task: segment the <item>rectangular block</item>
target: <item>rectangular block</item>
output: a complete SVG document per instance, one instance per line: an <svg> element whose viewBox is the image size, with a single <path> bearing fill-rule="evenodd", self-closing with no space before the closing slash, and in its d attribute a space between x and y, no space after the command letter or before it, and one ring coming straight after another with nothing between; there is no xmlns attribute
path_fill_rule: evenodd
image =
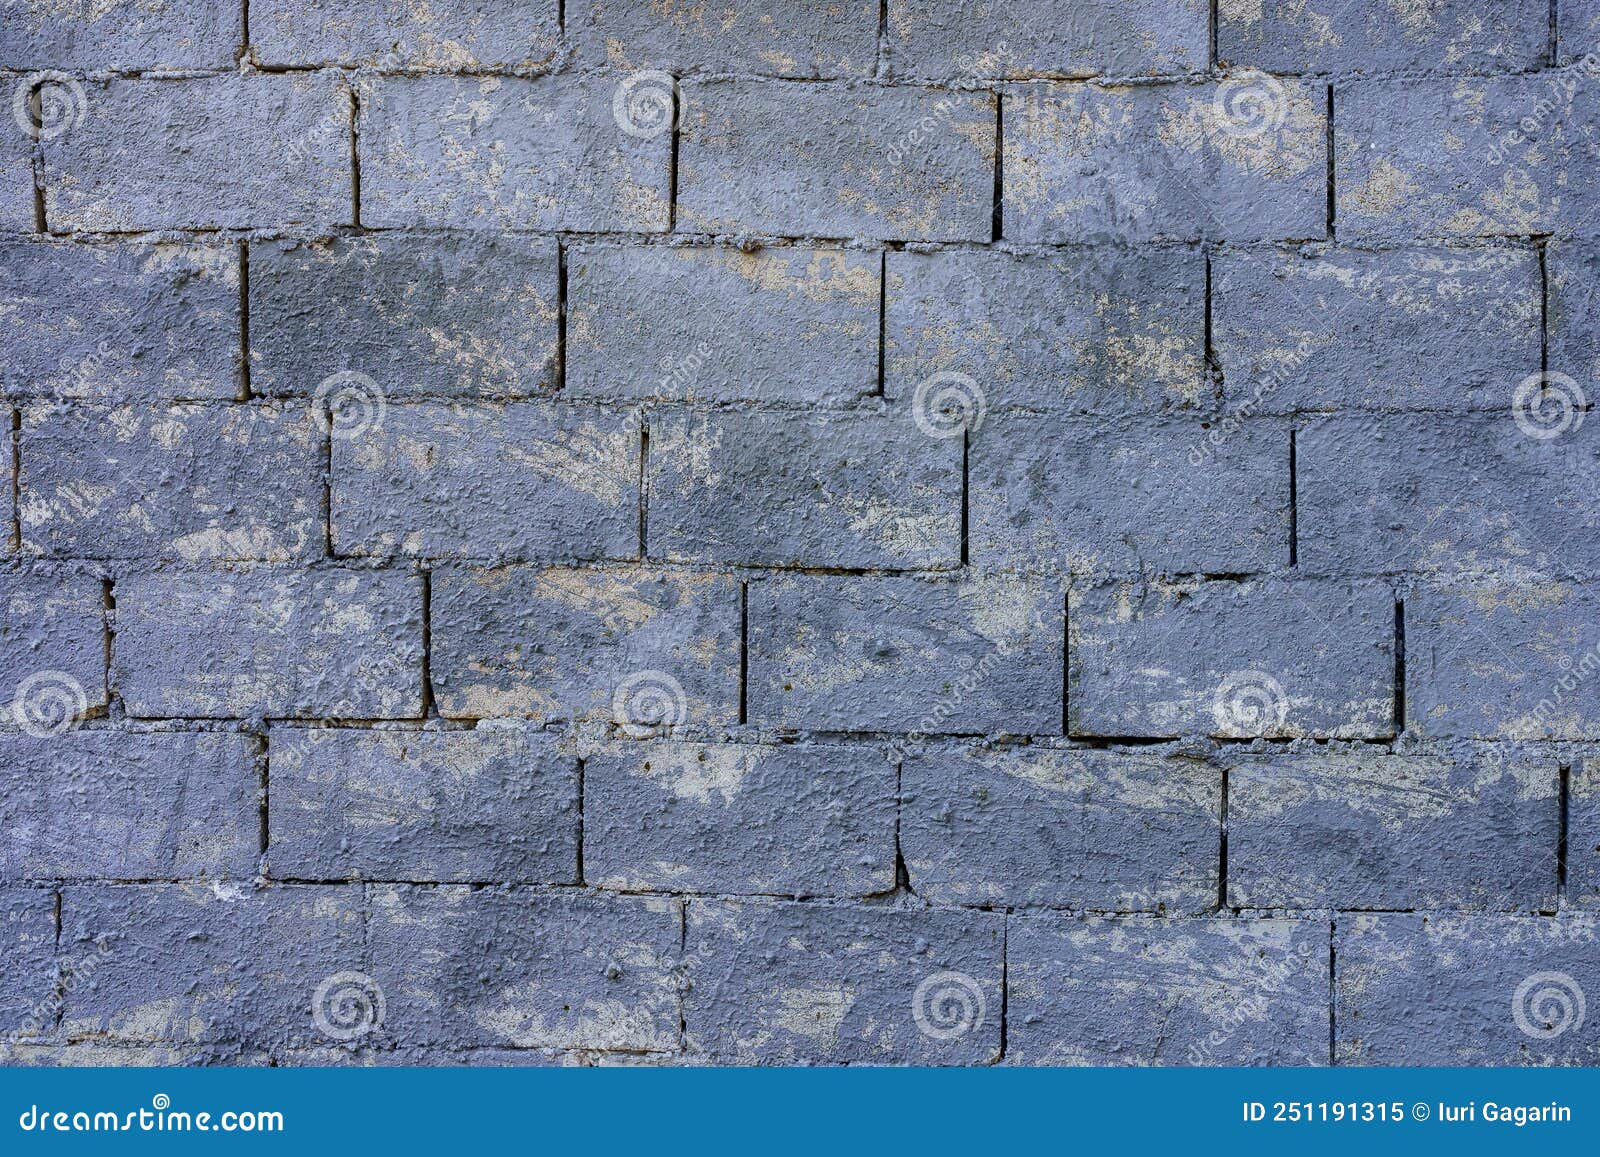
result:
<svg viewBox="0 0 1600 1157"><path fill-rule="evenodd" d="M1600 758L1586 752L1571 760L1568 779L1567 815L1566 902L1573 907L1593 909L1600 908Z"/></svg>
<svg viewBox="0 0 1600 1157"><path fill-rule="evenodd" d="M242 8L209 0L176 0L155 4L133 0L121 0L66 7L47 0L10 0L4 7L4 21L0 23L0 68L23 70L53 69L80 72L102 70L133 71L232 69L242 41Z"/></svg>
<svg viewBox="0 0 1600 1157"><path fill-rule="evenodd" d="M1563 399L1579 407L1600 399L1600 293L1595 292L1600 280L1600 244L1580 242L1552 242L1546 246L1546 304L1549 377L1545 381L1544 396L1532 395L1525 410L1538 429L1556 429L1571 410L1562 405ZM1523 363L1527 374L1535 367ZM1600 46L1600 33L1596 33L1596 44Z"/></svg>
<svg viewBox="0 0 1600 1157"><path fill-rule="evenodd" d="M1557 7L1558 39L1557 63L1587 68L1593 66L1591 55L1600 49L1600 4L1593 0L1563 0Z"/></svg>
<svg viewBox="0 0 1600 1157"><path fill-rule="evenodd" d="M46 888L0 887L0 943L7 966L0 972L0 1031L4 1031L7 1043L15 1047L18 1040L52 1033L60 1006L56 997L59 974L56 956L56 904L54 891Z"/></svg>
<svg viewBox="0 0 1600 1157"><path fill-rule="evenodd" d="M354 438L335 438L332 443L332 527L334 551L341 555L578 560L637 557L639 550L640 435L637 414L539 402L506 405L414 404L389 406L381 425L373 424Z"/></svg>
<svg viewBox="0 0 1600 1157"><path fill-rule="evenodd" d="M1421 5L1364 3L1348 4L1333 0L1219 0L1216 51L1223 66L1243 66L1273 73L1431 71L1456 73L1523 70L1543 64L1549 36L1550 9L1544 0L1504 0L1489 6L1465 0L1431 0Z"/></svg>
<svg viewBox="0 0 1600 1157"><path fill-rule="evenodd" d="M760 401L847 403L876 392L880 259L873 253L833 248L771 247L750 251L720 247L583 245L568 253L566 394L583 398L653 398L683 402Z"/></svg>
<svg viewBox="0 0 1600 1157"><path fill-rule="evenodd" d="M1004 110L1004 237L1023 242L1215 238L1220 240L1319 239L1326 235L1326 116L1323 86L1262 76L1249 88L1222 84L1107 87L1084 84L1029 86L1006 93Z"/></svg>
<svg viewBox="0 0 1600 1157"><path fill-rule="evenodd" d="M1175 736L1386 738L1394 733L1394 600L1388 587L1374 582L1295 582L1257 580L1142 584L1074 588L1069 598L1068 733L1087 736Z"/></svg>
<svg viewBox="0 0 1600 1157"><path fill-rule="evenodd" d="M580 61L589 66L603 63L634 70L661 70L677 76L699 72L752 74L805 79L872 75L876 67L879 7L871 0L845 0L820 6L799 0L771 0L712 8L702 5L615 5L596 0L574 2L566 8L566 25L575 40Z"/></svg>
<svg viewBox="0 0 1600 1157"><path fill-rule="evenodd" d="M1430 574L1579 574L1600 571L1600 555L1594 548L1594 528L1600 517L1600 489L1594 481L1600 466L1600 423L1575 424L1555 439L1542 437L1535 407L1475 415L1342 416L1308 422L1297 436L1298 563L1314 573L1420 572Z"/></svg>
<svg viewBox="0 0 1600 1157"><path fill-rule="evenodd" d="M685 723L727 726L738 719L740 656L740 586L734 578L648 572L622 574L553 568L507 567L483 571L446 567L433 573L431 671L441 713L449 717L523 716L545 722L565 720L610 720L639 735Z"/></svg>
<svg viewBox="0 0 1600 1157"><path fill-rule="evenodd" d="M781 82L717 81L684 84L677 192L681 227L705 232L876 238L882 240L988 240L991 235L996 123L993 97L981 93L881 87L846 88ZM807 125L807 145L795 146L795 125Z"/></svg>
<svg viewBox="0 0 1600 1157"><path fill-rule="evenodd" d="M874 1064L958 1065L991 1063L1000 1053L1004 921L996 914L953 910L694 901L688 905L686 950L690 983L683 1001L690 1048L722 1064Z"/></svg>
<svg viewBox="0 0 1600 1157"><path fill-rule="evenodd" d="M337 73L307 72L290 74L253 73L179 79L114 79L85 85L88 113L77 128L43 143L47 218L53 230L112 232L157 229L222 229L311 227L350 223L353 209L350 160L351 98L347 82Z"/></svg>
<svg viewBox="0 0 1600 1157"><path fill-rule="evenodd" d="M8 836L0 852L0 877L11 879L144 879L181 877L250 878L256 874L259 855L260 774L252 737L228 733L152 733L76 730L55 736L0 735L0 822Z"/></svg>
<svg viewBox="0 0 1600 1157"><path fill-rule="evenodd" d="M1584 1016L1585 996L1600 989L1600 955L1594 917L1408 914L1358 914L1340 917L1336 931L1335 1063L1365 1065L1593 1065L1600 1062L1600 1025Z"/></svg>
<svg viewBox="0 0 1600 1157"><path fill-rule="evenodd" d="M1360 748L1240 757L1229 763L1228 844L1228 905L1237 908L1443 909L1536 910L1555 907L1560 805L1557 761L1530 751L1486 745L1407 755Z"/></svg>
<svg viewBox="0 0 1600 1157"><path fill-rule="evenodd" d="M628 132L613 114L613 78L564 76L535 79L441 76L385 79L363 93L359 143L363 224L374 227L462 226L501 230L665 231L670 218L668 166L671 137L664 124Z"/></svg>
<svg viewBox="0 0 1600 1157"><path fill-rule="evenodd" d="M1019 414L995 414L969 436L969 556L974 565L998 570L1097 573L1240 573L1288 564L1290 543L1289 431L1283 424L1257 420L1241 426L1230 439L1214 444L1199 419L1113 423Z"/></svg>
<svg viewBox="0 0 1600 1157"><path fill-rule="evenodd" d="M584 864L587 881L604 889L858 897L895 888L896 775L893 765L879 747L628 742L611 744L585 760Z"/></svg>
<svg viewBox="0 0 1600 1157"><path fill-rule="evenodd" d="M1284 413L1336 409L1504 410L1510 388L1540 364L1541 275L1537 254L1527 250L1407 249L1377 252L1332 248L1311 254L1239 249L1224 250L1213 259L1213 345L1224 375L1224 401L1229 407L1252 412Z"/></svg>
<svg viewBox="0 0 1600 1157"><path fill-rule="evenodd" d="M497 881L577 883L578 873L579 776L577 758L552 736L521 726L504 724L463 731L409 731L272 728L269 741L270 801L268 858L273 875L297 879L410 879L447 882Z"/></svg>
<svg viewBox="0 0 1600 1157"><path fill-rule="evenodd" d="M649 432L647 541L650 554L676 561L757 565L908 569L952 567L961 562L962 446L958 439L930 437L904 416L884 414L798 414L786 413L720 413L652 418Z"/></svg>
<svg viewBox="0 0 1600 1157"><path fill-rule="evenodd" d="M136 397L184 399L235 398L238 388L239 264L236 246L127 242L105 245L15 239L0 239L0 384L9 396L48 395L78 399L119 400Z"/></svg>
<svg viewBox="0 0 1600 1157"><path fill-rule="evenodd" d="M36 227L35 208L34 144L28 132L0 132L0 230L32 231ZM0 78L0 100L5 108L14 108L17 99L27 103L28 97L18 93L25 85L26 78ZM0 284L4 284L4 274L0 271Z"/></svg>
<svg viewBox="0 0 1600 1157"><path fill-rule="evenodd" d="M403 1045L550 1047L643 1050L676 1049L679 1035L678 977L682 931L680 902L666 899L541 894L521 889L486 891L378 886L372 890L370 941L372 977L388 998L386 1034Z"/></svg>
<svg viewBox="0 0 1600 1157"><path fill-rule="evenodd" d="M1600 667L1600 613L1591 589L1562 582L1499 580L1473 584L1421 584L1406 597L1408 719L1427 736L1520 740L1544 739L1575 740L1600 739L1600 683L1592 677Z"/></svg>
<svg viewBox="0 0 1600 1157"><path fill-rule="evenodd" d="M1336 91L1336 222L1341 237L1381 242L1403 242L1416 238L1592 234L1600 217L1600 163L1587 131L1600 113L1593 84L1565 84L1560 73L1543 72L1479 79L1377 80L1341 85Z"/></svg>
<svg viewBox="0 0 1600 1157"><path fill-rule="evenodd" d="M884 394L897 400L932 396L944 381L974 380L987 405L1111 413L1204 407L1214 400L1205 367L1205 259L1197 249L1172 247L1115 248L1107 246L1050 256L1014 254L997 250L890 251L887 256Z"/></svg>
<svg viewBox="0 0 1600 1157"><path fill-rule="evenodd" d="M1059 590L1021 580L985 576L957 582L932 582L916 578L802 575L751 582L748 591L748 689L750 722L813 730L933 733L1060 733L1062 687L1063 600Z"/></svg>
<svg viewBox="0 0 1600 1157"><path fill-rule="evenodd" d="M1007 1064L1061 1066L1162 1065L1322 1065L1328 1058L1329 927L1326 921L1279 919L1064 918L1023 916L1007 921Z"/></svg>
<svg viewBox="0 0 1600 1157"><path fill-rule="evenodd" d="M323 433L308 409L236 404L106 408L37 403L22 413L19 512L24 551L76 558L175 558L188 562L238 560L284 561L321 555L323 546Z"/></svg>
<svg viewBox="0 0 1600 1157"><path fill-rule="evenodd" d="M241 718L263 715L363 719L416 717L422 710L421 580L400 571L284 570L248 568L221 572L168 571L128 576L117 581L117 640L112 662L113 678L130 715Z"/></svg>
<svg viewBox="0 0 1600 1157"><path fill-rule="evenodd" d="M105 604L102 583L91 576L42 572L8 574L0 579L0 703L9 705L10 722L31 731L54 737L72 726L76 720L107 705Z"/></svg>
<svg viewBox="0 0 1600 1157"><path fill-rule="evenodd" d="M1201 0L1125 0L1113 6L1078 0L1041 7L1026 0L994 0L976 5L944 0L932 3L891 0L887 6L886 51L895 75L933 80L1012 79L1173 74L1202 71L1209 63L1209 6Z"/></svg>
<svg viewBox="0 0 1600 1157"><path fill-rule="evenodd" d="M420 6L400 0L365 0L328 9L292 3L288 0L253 0L250 12L251 38L257 60L266 66L375 66L384 72L402 69L528 73L550 67L561 45L557 0L434 0Z"/></svg>
<svg viewBox="0 0 1600 1157"><path fill-rule="evenodd" d="M361 968L364 958L361 892L355 887L248 887L246 885L81 885L62 888L62 953L105 951L92 983L73 986L67 991L62 1036L128 1044L239 1042L256 1045L313 1044L327 1040L315 1018L329 1013L314 1002L322 982Z"/></svg>
<svg viewBox="0 0 1600 1157"><path fill-rule="evenodd" d="M369 375L387 398L415 395L458 398L533 396L553 390L556 380L559 281L557 241L523 236L407 235L370 235L309 242L291 241L256 242L251 246L249 295L251 388L254 394L312 396L328 377L351 370Z"/></svg>
<svg viewBox="0 0 1600 1157"><path fill-rule="evenodd" d="M1094 751L1030 748L1007 750L946 750L915 755L903 761L900 839L913 890L931 903L1023 905L1046 904L1083 909L1200 911L1216 904L1220 840L1221 774L1206 764L1138 750Z"/></svg>

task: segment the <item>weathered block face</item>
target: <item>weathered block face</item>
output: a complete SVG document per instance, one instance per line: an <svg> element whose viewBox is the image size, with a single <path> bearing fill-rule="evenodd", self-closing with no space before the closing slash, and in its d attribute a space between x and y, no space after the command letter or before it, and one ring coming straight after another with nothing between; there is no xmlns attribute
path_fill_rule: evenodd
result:
<svg viewBox="0 0 1600 1157"><path fill-rule="evenodd" d="M0 0L0 497L0 1059L29 1064L1600 1064L1594 917L1600 906L1600 212L1600 0L725 0L717 4L632 0Z"/></svg>

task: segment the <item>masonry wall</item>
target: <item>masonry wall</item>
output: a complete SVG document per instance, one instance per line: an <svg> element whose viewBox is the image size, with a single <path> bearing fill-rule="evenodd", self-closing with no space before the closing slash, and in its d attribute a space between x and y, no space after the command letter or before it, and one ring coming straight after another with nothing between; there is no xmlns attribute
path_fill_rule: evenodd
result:
<svg viewBox="0 0 1600 1157"><path fill-rule="evenodd" d="M1496 1064L1600 1062L1600 945L1600 423L1588 410L1600 387L1600 5L1589 0L1129 0L668 4L487 0L70 4L0 3L0 421L9 421L0 605L0 1050L8 1063L337 1063Z"/></svg>

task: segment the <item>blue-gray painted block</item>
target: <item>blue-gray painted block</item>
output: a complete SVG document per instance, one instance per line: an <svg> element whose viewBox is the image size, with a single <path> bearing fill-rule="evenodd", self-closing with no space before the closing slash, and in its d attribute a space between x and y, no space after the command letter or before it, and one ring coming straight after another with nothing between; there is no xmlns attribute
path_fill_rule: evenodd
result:
<svg viewBox="0 0 1600 1157"><path fill-rule="evenodd" d="M0 887L0 940L6 965L0 972L0 1027L10 1048L24 1047L17 1042L52 1033L60 1006L56 999L59 972L56 957L56 901L54 892L48 888ZM4 1063L15 1063L7 1056Z"/></svg>
<svg viewBox="0 0 1600 1157"><path fill-rule="evenodd" d="M1025 580L986 576L956 582L872 576L793 576L750 583L748 594L748 693L750 722L805 729L961 733L1002 732L1060 734L1064 597L1058 589Z"/></svg>
<svg viewBox="0 0 1600 1157"><path fill-rule="evenodd" d="M295 879L411 879L446 882L498 881L563 884L577 883L579 806L577 757L558 737L515 724L495 724L464 731L416 731L272 727L269 737L270 797L268 863L273 874Z"/></svg>
<svg viewBox="0 0 1600 1157"><path fill-rule="evenodd" d="M382 421L332 441L331 504L333 550L343 556L467 557L556 561L635 558L639 552L639 487L641 438L636 414L540 402L503 405L409 404L388 406Z"/></svg>
<svg viewBox="0 0 1600 1157"><path fill-rule="evenodd" d="M160 4L141 0L102 0L96 4L64 6L51 0L7 0L0 23L0 68L27 70L48 69L82 71L109 70L125 71L231 69L242 42L242 7L213 0L165 0Z"/></svg>
<svg viewBox="0 0 1600 1157"><path fill-rule="evenodd" d="M433 0L421 5L401 0L361 0L328 8L282 0L253 0L249 11L251 39L257 61L266 66L343 65L374 66L387 72L404 69L474 72L535 72L553 65L560 49L559 0Z"/></svg>
<svg viewBox="0 0 1600 1157"><path fill-rule="evenodd" d="M29 727L56 735L78 717L105 706L108 701L105 676L106 634L103 585L97 580L84 575L37 570L0 576L0 721L12 726Z"/></svg>
<svg viewBox="0 0 1600 1157"><path fill-rule="evenodd" d="M1220 839L1221 771L1201 761L1141 750L1086 751L1031 747L1008 750L965 749L931 751L907 757L903 764L900 838L913 891L934 904L1037 904L1114 911L1201 911L1216 903Z"/></svg>
<svg viewBox="0 0 1600 1157"><path fill-rule="evenodd" d="M1567 793L1566 889L1565 900L1574 907L1590 909L1600 908L1600 759L1590 750L1570 758Z"/></svg>
<svg viewBox="0 0 1600 1157"><path fill-rule="evenodd" d="M744 400L843 403L876 392L880 259L876 254L836 248L770 247L752 250L698 246L646 247L590 244L568 251L566 393L577 398L648 399L707 403Z"/></svg>
<svg viewBox="0 0 1600 1157"><path fill-rule="evenodd" d="M358 142L362 190L362 224L383 228L449 226L506 230L663 231L669 222L669 134L642 135L626 132L613 113L613 95L619 76L563 76L534 79L439 76L383 79L363 91Z"/></svg>
<svg viewBox="0 0 1600 1157"><path fill-rule="evenodd" d="M1224 380L1224 409L1234 414L1356 409L1461 411L1465 409L1504 410L1517 383L1540 366L1541 273L1536 252L1520 249L1408 249L1375 252L1333 248L1300 252L1235 248L1218 254L1213 263L1213 342Z"/></svg>
<svg viewBox="0 0 1600 1157"><path fill-rule="evenodd" d="M35 209L34 144L28 133L8 130L0 133L0 230L30 231L35 228ZM0 109L13 109L16 101L29 99L19 95L26 78L0 78ZM71 106L67 104L68 113L69 118Z"/></svg>
<svg viewBox="0 0 1600 1157"><path fill-rule="evenodd" d="M419 716L422 708L422 627L420 579L400 571L294 570L256 567L222 571L167 570L118 580L112 678L131 715L230 718L279 717L398 718Z"/></svg>
<svg viewBox="0 0 1600 1157"><path fill-rule="evenodd" d="M238 389L239 265L237 249L232 246L130 242L103 245L12 239L0 241L0 382L7 394L112 400L137 398L206 399L235 397Z"/></svg>
<svg viewBox="0 0 1600 1157"><path fill-rule="evenodd" d="M190 884L182 885L79 885L62 888L61 951L64 956L103 954L91 983L73 986L66 994L61 1030L65 1038L138 1045L238 1042L257 1045L314 1044L325 1040L314 1018L315 994L323 981L341 972L360 970L364 959L362 899L359 888Z"/></svg>
<svg viewBox="0 0 1600 1157"><path fill-rule="evenodd" d="M1390 588L1377 582L1263 580L1132 584L1073 588L1068 610L1069 637L1068 708L1070 734L1088 736L1176 736L1387 738L1393 734L1394 612Z"/></svg>
<svg viewBox="0 0 1600 1157"><path fill-rule="evenodd" d="M1396 754L1365 748L1241 756L1229 763L1228 844L1228 905L1237 908L1441 909L1538 910L1556 906L1556 854L1561 820L1557 761L1532 751L1476 745L1422 754Z"/></svg>
<svg viewBox="0 0 1600 1157"><path fill-rule="evenodd" d="M1556 10L1558 29L1558 43L1557 62L1564 66L1594 67L1594 59L1600 55L1600 3L1595 0L1562 0Z"/></svg>
<svg viewBox="0 0 1600 1157"><path fill-rule="evenodd" d="M1499 1065L1600 1064L1600 1022L1585 1014L1586 994L1600 990L1600 954L1593 915L1532 916L1407 914L1356 914L1339 918L1336 929L1335 1056L1339 1065Z"/></svg>
<svg viewBox="0 0 1600 1157"><path fill-rule="evenodd" d="M991 1063L1000 1056L1004 919L996 914L940 909L911 910L855 905L773 904L691 901L688 907L686 947L689 984L683 1004L689 1045L716 1062L743 1064L902 1064L941 1065Z"/></svg>
<svg viewBox="0 0 1600 1157"><path fill-rule="evenodd" d="M740 656L740 588L731 577L645 571L620 573L554 568L511 567L476 569L445 567L435 571L432 582L432 675L440 712L448 717L475 718L518 716L544 721L598 719L649 732L685 723L730 724L738 719Z"/></svg>
<svg viewBox="0 0 1600 1157"><path fill-rule="evenodd" d="M314 242L259 242L251 245L249 293L251 390L257 394L311 396L328 376L351 371L367 374L387 399L415 395L456 398L533 396L550 391L555 385L558 338L558 246L554 239L513 235L367 235Z"/></svg>
<svg viewBox="0 0 1600 1157"><path fill-rule="evenodd" d="M321 555L323 546L323 434L308 408L245 405L127 406L108 409L37 402L23 413L20 440L19 516L24 551L62 557L120 559L167 558L190 562L252 560L283 562Z"/></svg>
<svg viewBox="0 0 1600 1157"><path fill-rule="evenodd" d="M1548 369L1552 376L1547 381L1543 407L1532 414L1542 429L1555 429L1567 416L1562 402L1579 407L1600 403L1600 283L1600 244L1589 242L1551 242L1546 248L1547 287ZM1554 375L1564 375L1577 385L1575 390ZM1527 374L1539 367L1528 365Z"/></svg>
<svg viewBox="0 0 1600 1157"><path fill-rule="evenodd" d="M882 748L817 744L671 743L624 742L609 745L585 758L584 866L587 880L600 887L624 890L737 894L856 896L893 891L895 881L896 776Z"/></svg>
<svg viewBox="0 0 1600 1157"><path fill-rule="evenodd" d="M351 222L353 209L351 169L351 95L344 77L336 72L230 74L212 77L115 79L85 84L87 111L81 126L43 143L46 214L51 228L91 232L118 232L165 229L306 228Z"/></svg>
<svg viewBox="0 0 1600 1157"><path fill-rule="evenodd" d="M650 555L672 561L755 565L866 568L883 570L952 568L961 562L962 446L958 439L931 437L900 415L876 413L713 413L654 417L649 425L647 542Z"/></svg>
<svg viewBox="0 0 1600 1157"><path fill-rule="evenodd" d="M1157 419L1134 423L996 413L969 435L969 553L972 564L997 570L1095 574L1150 573L1240 573L1269 569L1289 562L1290 532L1289 429L1280 422L1256 420L1240 426L1229 440L1214 441L1200 420Z"/></svg>
<svg viewBox="0 0 1600 1157"><path fill-rule="evenodd" d="M1473 583L1421 585L1406 598L1408 721L1425 735L1493 740L1600 739L1600 686L1593 677L1600 668L1600 621L1590 589L1566 582L1511 578Z"/></svg>
<svg viewBox="0 0 1600 1157"><path fill-rule="evenodd" d="M1212 238L1235 241L1320 239L1326 235L1326 115L1323 88L1299 80L1273 81L1264 93L1221 84L1124 86L1078 84L1017 86L1004 95L1004 237L1021 242L1055 243L1109 239L1143 240Z"/></svg>
<svg viewBox="0 0 1600 1157"><path fill-rule="evenodd" d="M1172 75L1205 70L1210 51L1209 7L1205 0L1124 0L1116 4L1074 0L1042 7L1027 0L984 0L980 2L889 0L884 49L896 77L936 80L1015 79L1066 77Z"/></svg>
<svg viewBox="0 0 1600 1157"><path fill-rule="evenodd" d="M1220 0L1217 13L1217 54L1223 65L1252 67L1275 73L1429 71L1449 73L1526 70L1544 63L1550 31L1550 7L1542 0L1504 0L1488 5L1468 0L1430 0L1426 3L1347 3L1337 0Z"/></svg>
<svg viewBox="0 0 1600 1157"><path fill-rule="evenodd" d="M1336 221L1341 238L1399 244L1423 238L1522 237L1532 234L1593 235L1599 216L1595 190L1600 188L1600 161L1588 139L1599 107L1594 86L1549 72L1487 78L1376 80L1344 84L1335 89Z"/></svg>
<svg viewBox="0 0 1600 1157"><path fill-rule="evenodd" d="M991 234L996 111L990 94L914 88L856 87L735 80L685 83L677 185L679 228L708 232L896 240L988 240ZM807 145L795 147L795 126L807 125Z"/></svg>
<svg viewBox="0 0 1600 1157"><path fill-rule="evenodd" d="M1138 917L1082 918L1020 916L1007 922L1007 1064L1064 1066L1159 1065L1321 1065L1328 1059L1329 925L1324 919L1167 919Z"/></svg>
<svg viewBox="0 0 1600 1157"><path fill-rule="evenodd" d="M387 1013L383 1036L403 1045L554 1047L661 1051L677 1047L679 1032L679 967L682 932L680 902L670 899L544 894L523 889L483 890L381 886L371 891L370 933L371 975L385 994Z"/></svg>
<svg viewBox="0 0 1600 1157"><path fill-rule="evenodd" d="M79 730L56 736L0 735L0 825L8 834L0 850L0 878L73 880L191 878L197 877L247 879L255 874L259 857L260 777L254 740L242 734Z"/></svg>
<svg viewBox="0 0 1600 1157"><path fill-rule="evenodd" d="M915 400L919 386L942 373L971 377L989 408L1060 409L1101 413L1207 408L1214 398L1204 365L1205 260L1197 248L1156 246L1133 249L1105 246L1047 255L1024 255L995 250L894 251L887 255L884 394L895 400Z"/></svg>
<svg viewBox="0 0 1600 1157"><path fill-rule="evenodd" d="M695 73L733 73L811 79L873 75L876 65L879 16L876 0L847 0L821 5L798 0L761 0L725 6L613 3L608 0L573 1L566 7L566 21L583 65L605 64L632 70L662 70L677 76Z"/></svg>

